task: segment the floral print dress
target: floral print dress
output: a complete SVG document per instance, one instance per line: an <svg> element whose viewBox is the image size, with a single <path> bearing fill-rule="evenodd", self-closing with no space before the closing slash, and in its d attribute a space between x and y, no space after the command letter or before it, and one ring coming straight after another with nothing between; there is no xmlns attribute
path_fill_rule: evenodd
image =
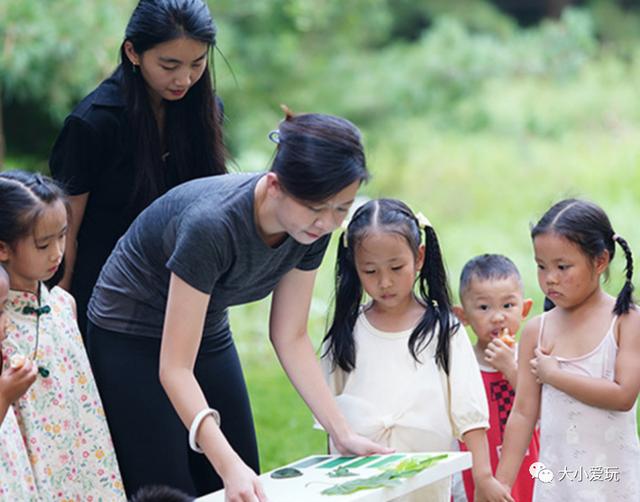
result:
<svg viewBox="0 0 640 502"><path fill-rule="evenodd" d="M25 445L16 418L13 407L10 406L4 419L0 426L0 501L29 501L42 500L38 496L34 476Z"/></svg>
<svg viewBox="0 0 640 502"><path fill-rule="evenodd" d="M12 451L1 451L0 456L0 488L8 490L31 489L28 482L33 479L37 490L28 497L19 500L86 501L113 501L126 500L115 454L101 402L75 318L73 298L58 286L49 292L42 284L40 303L34 293L11 290L5 309L8 315L6 330L7 338L3 343L4 367L8 367L10 357L16 353L35 360L41 371L33 385L13 406L24 449L21 453L14 442ZM26 458L30 464L32 479L25 470L23 461L12 469L11 459ZM34 359L35 339L39 337L37 353Z"/></svg>

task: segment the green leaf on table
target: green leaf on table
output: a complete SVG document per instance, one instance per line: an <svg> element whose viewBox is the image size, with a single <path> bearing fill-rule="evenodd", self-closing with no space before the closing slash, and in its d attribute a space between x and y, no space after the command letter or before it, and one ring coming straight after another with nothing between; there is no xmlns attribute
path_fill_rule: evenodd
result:
<svg viewBox="0 0 640 502"><path fill-rule="evenodd" d="M448 457L448 453L424 458L412 458L401 461L394 466L386 469L380 474L366 478L354 479L323 490L320 494L327 495L348 495L363 490L391 487L400 484L400 479L409 478L430 467L442 460Z"/></svg>
<svg viewBox="0 0 640 502"><path fill-rule="evenodd" d="M333 470L328 473L328 476L332 478L346 477L350 477L358 475L346 467L344 466L338 466L337 468Z"/></svg>
<svg viewBox="0 0 640 502"><path fill-rule="evenodd" d="M271 473L271 478L278 479L285 479L297 477L304 475L299 469L293 468L287 467L289 468L283 468L276 470Z"/></svg>

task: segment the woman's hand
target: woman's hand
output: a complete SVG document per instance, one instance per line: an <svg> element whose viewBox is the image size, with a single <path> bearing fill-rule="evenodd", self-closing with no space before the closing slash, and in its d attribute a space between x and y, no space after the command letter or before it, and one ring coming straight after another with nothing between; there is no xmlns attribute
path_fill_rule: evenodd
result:
<svg viewBox="0 0 640 502"><path fill-rule="evenodd" d="M475 479L475 494L474 498L475 502L515 502L510 493L509 487L502 483L492 476L487 476L479 480Z"/></svg>
<svg viewBox="0 0 640 502"><path fill-rule="evenodd" d="M238 460L225 473L220 475L223 479L225 492L225 502L268 502L259 479L255 472L240 460Z"/></svg>
<svg viewBox="0 0 640 502"><path fill-rule="evenodd" d="M551 380L556 372L561 370L560 369L558 361L553 357L547 354L548 352L540 348L536 348L534 352L535 357L530 360L531 373L536 377L536 383L551 384Z"/></svg>
<svg viewBox="0 0 640 502"><path fill-rule="evenodd" d="M336 447L341 454L351 454L359 456L366 456L376 454L387 454L394 453L395 450L383 446L353 432L349 432L347 435L341 438L331 437Z"/></svg>
<svg viewBox="0 0 640 502"><path fill-rule="evenodd" d="M384 447L353 432L340 411L325 381L313 347L306 331L316 271L306 271L294 269L285 275L274 290L271 304L270 325L270 338L279 359L289 378L312 411L319 422L330 435L334 445L341 453L362 456L392 453L392 449Z"/></svg>

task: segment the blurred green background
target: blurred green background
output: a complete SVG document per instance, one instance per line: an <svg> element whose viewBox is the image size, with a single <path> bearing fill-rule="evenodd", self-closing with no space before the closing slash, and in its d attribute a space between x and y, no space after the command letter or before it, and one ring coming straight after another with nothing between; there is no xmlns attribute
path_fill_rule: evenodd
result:
<svg viewBox="0 0 640 502"><path fill-rule="evenodd" d="M536 282L528 228L554 201L571 195L593 199L607 211L616 229L640 254L640 100L640 2L618 0L564 1L384 0L225 0L209 2L219 31L214 63L217 88L225 103L225 133L235 170L266 170L274 148L265 136L281 119L280 102L297 112L316 111L346 116L362 129L373 179L362 191L363 195L399 197L428 216L438 231L455 292L458 273L466 260L482 252L498 252L510 256L522 270L528 295L535 299L534 314L540 312L542 298ZM18 167L46 172L48 152L64 117L79 100L115 68L124 30L135 0L57 0L53 2L28 0L0 3L0 165L5 169ZM255 416L264 470L325 449L325 435L312 429L312 417L280 369L269 343L267 331L268 299L232 311L235 335L243 360ZM334 250L332 246L319 273L309 328L316 347L322 338L331 301ZM617 256L606 289L615 295L622 283L622 259Z"/></svg>

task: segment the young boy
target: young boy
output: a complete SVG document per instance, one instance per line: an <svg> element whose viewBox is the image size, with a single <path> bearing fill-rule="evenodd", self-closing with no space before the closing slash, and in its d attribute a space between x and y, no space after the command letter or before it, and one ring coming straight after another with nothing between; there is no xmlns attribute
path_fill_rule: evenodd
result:
<svg viewBox="0 0 640 502"><path fill-rule="evenodd" d="M532 300L523 298L522 280L518 270L512 261L502 255L486 254L471 259L464 267L461 274L459 290L461 305L454 307L454 312L463 324L471 327L477 337L477 342L474 349L480 368L489 405L490 428L487 432L492 468L494 472L498 464L506 422L514 402L514 392L517 387L517 369L515 336L531 308ZM529 502L532 497L534 480L529 472L530 464L538 461L539 435L537 430L534 434L517 479L512 488L512 496L519 502ZM474 488L470 470L463 472L464 482L468 500L474 500Z"/></svg>

